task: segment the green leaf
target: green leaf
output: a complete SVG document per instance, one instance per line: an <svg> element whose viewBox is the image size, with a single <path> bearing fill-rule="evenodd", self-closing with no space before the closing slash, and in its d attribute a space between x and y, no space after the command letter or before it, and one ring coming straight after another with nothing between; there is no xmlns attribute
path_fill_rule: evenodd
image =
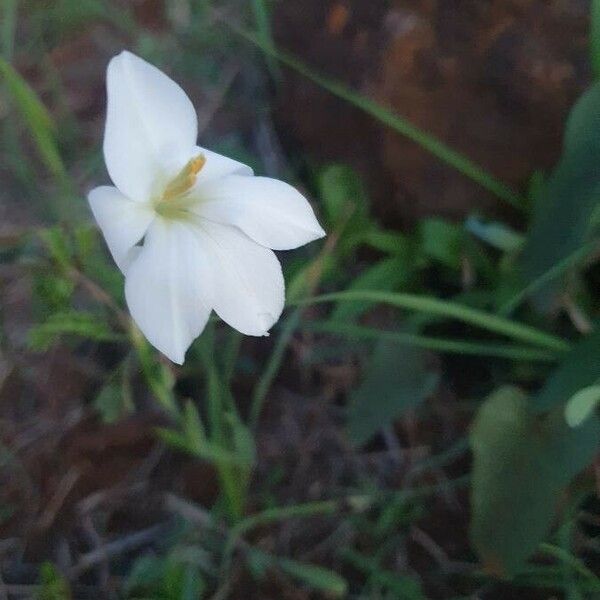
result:
<svg viewBox="0 0 600 600"><path fill-rule="evenodd" d="M590 223L600 201L600 177L597 166L600 161L600 84L596 84L583 95L572 110L565 132L565 147L562 157L537 200L521 261L523 281L528 282L538 279L574 253L589 241L593 233Z"/></svg>
<svg viewBox="0 0 600 600"><path fill-rule="evenodd" d="M307 586L330 595L335 598L345 597L348 590L348 585L345 579L336 573L326 568L289 559L277 557L255 548L250 548L248 556L249 565L256 577L264 577L268 569L275 566Z"/></svg>
<svg viewBox="0 0 600 600"><path fill-rule="evenodd" d="M134 406L131 387L128 375L127 361L124 361L116 370L112 377L104 385L94 400L93 405L100 415L103 422L108 423L113 423L133 412Z"/></svg>
<svg viewBox="0 0 600 600"><path fill-rule="evenodd" d="M472 429L471 442L474 456L472 480L472 508L471 539L487 571L498 576L511 576L518 572L548 533L562 492L568 484L593 458L598 446L600 427L598 419L591 419L576 430L569 428L565 422L561 406L542 418L532 410L525 394L517 388L506 387L498 390L488 398L480 408Z"/></svg>
<svg viewBox="0 0 600 600"><path fill-rule="evenodd" d="M330 231L340 231L340 239L337 244L341 254L345 254L350 252L361 243L365 231L371 229L368 200L366 192L360 177L354 170L347 166L334 164L325 168L319 173L318 186L324 209L324 215Z"/></svg>
<svg viewBox="0 0 600 600"><path fill-rule="evenodd" d="M370 290L393 291L401 287L408 280L410 273L410 265L404 257L394 257L377 262L354 279L348 290ZM337 304L331 315L331 320L340 321L353 321L371 307L370 302L346 303L342 302Z"/></svg>
<svg viewBox="0 0 600 600"><path fill-rule="evenodd" d="M464 230L462 227L439 218L430 218L420 222L418 228L423 253L432 259L450 268L456 269L460 268L463 251L464 239Z"/></svg>
<svg viewBox="0 0 600 600"><path fill-rule="evenodd" d="M124 587L125 593L129 595L135 590L142 589L150 589L159 582L165 571L165 561L155 556L148 555L144 555L136 559L126 580Z"/></svg>
<svg viewBox="0 0 600 600"><path fill-rule="evenodd" d="M200 452L203 446L206 444L207 440L206 432L200 416L196 407L192 401L189 400L185 403L183 415L183 430L188 442L190 449L194 452Z"/></svg>
<svg viewBox="0 0 600 600"><path fill-rule="evenodd" d="M382 341L376 347L363 381L357 390L352 394L350 407L348 428L350 437L355 444L359 445L365 442L380 429L390 424L404 412L418 405L433 392L437 384L439 375L428 368L426 362L426 354L418 348L398 345L388 341Z"/></svg>
<svg viewBox="0 0 600 600"><path fill-rule="evenodd" d="M569 426L573 428L578 427L586 421L593 413L596 408L600 403L600 385L596 385L584 388L575 394L567 403L565 410L565 418Z"/></svg>
<svg viewBox="0 0 600 600"><path fill-rule="evenodd" d="M581 389L595 384L600 378L600 324L597 324L593 332L579 341L565 357L554 373L548 378L540 392L536 394L532 400L532 406L539 411L549 410L558 405L563 405Z"/></svg>
<svg viewBox="0 0 600 600"><path fill-rule="evenodd" d="M572 109L567 119L564 136L564 154L576 153L579 148L586 147L598 147L600 143L596 138L596 134L600 129L600 84L594 84L581 95Z"/></svg>
<svg viewBox="0 0 600 600"><path fill-rule="evenodd" d="M505 224L500 222L491 222L487 223L476 217L470 216L465 223L465 229L478 238L500 251L510 253L515 252L523 246L524 240L524 236L516 232Z"/></svg>
<svg viewBox="0 0 600 600"><path fill-rule="evenodd" d="M36 600L70 600L72 597L68 582L65 578L52 563L47 562L42 565L40 572L41 584L35 595Z"/></svg>
<svg viewBox="0 0 600 600"><path fill-rule="evenodd" d="M66 178L66 171L58 150L55 137L55 125L49 113L35 92L14 68L0 56L0 75L4 80L17 108L20 112L37 146L40 155L50 172L62 178Z"/></svg>
<svg viewBox="0 0 600 600"><path fill-rule="evenodd" d="M319 188L326 218L330 226L334 227L344 221L352 211L354 218L368 215L368 206L366 200L366 194L360 178L356 172L347 165L334 164L324 168L319 175Z"/></svg>
<svg viewBox="0 0 600 600"><path fill-rule="evenodd" d="M328 594L335 598L340 598L346 596L348 589L348 585L345 579L336 573L328 569L318 566L299 562L292 560L279 558L277 563L281 569L289 575L300 581L304 584L314 589L319 590Z"/></svg>
<svg viewBox="0 0 600 600"><path fill-rule="evenodd" d="M71 335L100 342L111 341L119 341L123 338L116 334L105 321L102 315L80 311L69 311L52 314L44 323L32 327L29 332L29 344L32 349L39 351L45 351L63 335Z"/></svg>
<svg viewBox="0 0 600 600"><path fill-rule="evenodd" d="M59 227L50 227L41 231L39 235L45 245L52 260L57 264L59 268L65 271L69 271L73 265L73 251L71 242L67 234L63 228Z"/></svg>
<svg viewBox="0 0 600 600"><path fill-rule="evenodd" d="M382 230L375 226L364 233L362 239L363 243L373 248L391 255L400 255L404 257L410 256L413 251L413 243L407 236L399 232Z"/></svg>
<svg viewBox="0 0 600 600"><path fill-rule="evenodd" d="M593 71L596 79L600 79L600 0L592 0L591 5L591 21L590 44L590 55Z"/></svg>

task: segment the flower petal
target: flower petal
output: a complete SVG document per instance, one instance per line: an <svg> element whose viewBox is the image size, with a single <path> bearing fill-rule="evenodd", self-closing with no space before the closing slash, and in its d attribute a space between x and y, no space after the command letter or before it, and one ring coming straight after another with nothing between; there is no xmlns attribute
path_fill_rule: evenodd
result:
<svg viewBox="0 0 600 600"><path fill-rule="evenodd" d="M110 251L115 261L121 270L125 271L130 254L136 244L141 240L155 216L154 212L149 205L132 201L123 195L117 188L110 186L102 186L94 189L88 194L88 200L95 218L105 238Z"/></svg>
<svg viewBox="0 0 600 600"><path fill-rule="evenodd" d="M125 295L132 317L150 343L175 363L182 364L187 349L204 328L210 315L212 302L212 277L208 262L210 258L204 253L200 242L198 230L191 224L156 219L148 231L143 248L128 270L126 276Z"/></svg>
<svg viewBox="0 0 600 600"><path fill-rule="evenodd" d="M253 175L253 170L248 166L242 163L207 149L197 146L195 150L196 155L201 154L206 158L206 162L198 175L197 184L203 186L206 182L232 174L236 174L244 176Z"/></svg>
<svg viewBox="0 0 600 600"><path fill-rule="evenodd" d="M280 264L272 251L257 244L235 228L202 220L199 226L202 230L203 245L209 254L214 284L213 308L222 319L243 334L256 336L267 335L268 331L279 318L284 307L284 282Z"/></svg>
<svg viewBox="0 0 600 600"><path fill-rule="evenodd" d="M263 177L246 177L238 175L232 175L206 183L199 192L199 203L192 209L205 219L236 226L255 241L263 246L277 250L293 249L326 235L319 224L309 203L295 188L279 180Z"/></svg>
<svg viewBox="0 0 600 600"><path fill-rule="evenodd" d="M191 101L180 87L157 68L129 52L124 51L110 61L107 71L107 90L108 100L104 147L105 162L113 183L127 196L134 200L148 200L158 173L169 165L181 168L192 155L197 137L197 117ZM173 173L163 173L163 177L167 178L177 172Z"/></svg>

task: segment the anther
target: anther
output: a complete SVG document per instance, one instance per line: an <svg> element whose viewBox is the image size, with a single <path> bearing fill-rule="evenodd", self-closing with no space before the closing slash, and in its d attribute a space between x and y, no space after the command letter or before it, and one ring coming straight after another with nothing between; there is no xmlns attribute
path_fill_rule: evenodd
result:
<svg viewBox="0 0 600 600"><path fill-rule="evenodd" d="M202 169L206 163L206 158L202 155L198 155L190 160L183 168L180 172L166 187L161 200L171 200L184 194L194 186L198 174Z"/></svg>

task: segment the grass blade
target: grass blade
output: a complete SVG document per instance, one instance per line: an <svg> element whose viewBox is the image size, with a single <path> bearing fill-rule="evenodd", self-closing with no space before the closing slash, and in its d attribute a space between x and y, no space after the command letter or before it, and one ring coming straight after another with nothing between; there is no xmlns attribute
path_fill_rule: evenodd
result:
<svg viewBox="0 0 600 600"><path fill-rule="evenodd" d="M269 10L267 6L266 0L252 0L251 4L257 31L258 38L265 47L274 48L274 42L270 25L270 17ZM271 53L264 53L269 71L274 79L279 79L279 73L276 61Z"/></svg>
<svg viewBox="0 0 600 600"><path fill-rule="evenodd" d="M570 347L564 340L530 326L456 303L425 296L364 290L333 293L315 297L299 302L304 305L343 301L369 301L375 303L382 303L404 309L458 320L477 327L554 351L567 351Z"/></svg>
<svg viewBox="0 0 600 600"><path fill-rule="evenodd" d="M1 39L2 41L0 51L7 62L11 62L14 49L14 44L16 27L17 13L17 0L4 0L4 5L0 10L0 14L2 17L2 22L0 32Z"/></svg>
<svg viewBox="0 0 600 600"><path fill-rule="evenodd" d="M447 164L486 189L502 200L519 209L525 206L524 200L512 189L467 157L451 148L435 137L417 127L404 118L364 96L331 79L316 72L292 55L280 50L271 42L266 43L262 37L233 27L228 23L226 24L238 34L284 65L336 96L344 100L417 144L443 162Z"/></svg>
<svg viewBox="0 0 600 600"><path fill-rule="evenodd" d="M591 12L590 51L590 55L593 72L596 79L600 79L600 0L592 0L591 5Z"/></svg>
<svg viewBox="0 0 600 600"><path fill-rule="evenodd" d="M554 353L524 346L513 346L506 344L480 343L463 340L448 339L432 337L402 332L387 331L358 325L338 323L323 321L314 321L303 324L301 328L311 331L331 334L367 340L384 340L397 343L402 345L413 346L441 353L497 357L520 361L556 362L557 357Z"/></svg>
<svg viewBox="0 0 600 600"><path fill-rule="evenodd" d="M49 171L62 182L67 181L66 171L58 150L55 137L55 125L49 113L35 92L14 68L4 59L0 57L0 75L4 80L10 93L28 128L35 142L41 157Z"/></svg>

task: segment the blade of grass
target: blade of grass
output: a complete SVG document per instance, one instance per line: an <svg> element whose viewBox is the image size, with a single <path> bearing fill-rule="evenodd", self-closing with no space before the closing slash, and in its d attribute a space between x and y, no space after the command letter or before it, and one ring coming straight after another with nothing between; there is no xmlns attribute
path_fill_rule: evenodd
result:
<svg viewBox="0 0 600 600"><path fill-rule="evenodd" d="M590 55L593 72L596 79L600 78L600 0L592 0L591 5L591 14L590 21L591 19L590 36Z"/></svg>
<svg viewBox="0 0 600 600"><path fill-rule="evenodd" d="M0 13L2 17L0 33L2 41L1 48L2 55L7 62L11 63L14 50L14 44L17 16L17 0L4 0Z"/></svg>
<svg viewBox="0 0 600 600"><path fill-rule="evenodd" d="M256 427L265 400L268 392L275 378L283 360L286 349L293 334L297 328L302 316L302 308L296 308L292 314L287 318L283 325L276 343L270 355L269 360L258 382L253 391L253 395L249 422L252 429Z"/></svg>
<svg viewBox="0 0 600 600"><path fill-rule="evenodd" d="M332 302L343 302L362 301L387 304L395 307L438 316L455 319L480 328L554 351L567 351L570 347L564 340L524 324L449 301L441 300L427 296L362 290L356 290L322 295L297 302L303 306Z"/></svg>
<svg viewBox="0 0 600 600"><path fill-rule="evenodd" d="M250 413L250 428L255 430L267 394L278 372L284 357L287 346L302 317L303 307L301 306L294 310L284 323L274 348L269 358L268 362L253 391ZM332 256L342 233L355 210L353 206L348 206L344 219L339 223L337 228L327 239L320 253L306 271L303 293L310 297L315 292L321 279L326 261Z"/></svg>
<svg viewBox="0 0 600 600"><path fill-rule="evenodd" d="M442 353L497 357L520 361L556 362L557 358L556 354L543 350L522 346L513 346L505 344L482 343L459 340L439 338L401 332L392 332L358 325L338 323L323 321L313 321L300 325L302 329L318 332L369 340L385 340L398 343L403 345L414 346Z"/></svg>
<svg viewBox="0 0 600 600"><path fill-rule="evenodd" d="M58 151L55 136L55 125L49 113L35 92L6 59L0 58L0 74L6 83L7 88L23 118L38 149L39 154L50 172L63 184L67 181L66 170Z"/></svg>
<svg viewBox="0 0 600 600"><path fill-rule="evenodd" d="M521 210L525 207L525 202L515 191L467 157L451 148L435 137L419 128L404 118L364 96L329 78L318 73L292 55L281 50L272 43L265 43L262 37L235 27L226 21L221 21L239 35L281 63L332 94L349 103L417 144L443 162L452 167L502 200Z"/></svg>
<svg viewBox="0 0 600 600"><path fill-rule="evenodd" d="M274 42L270 25L270 15L266 0L252 0L251 4L257 31L257 35L263 45L272 49L274 46ZM271 54L265 52L265 57L268 69L274 79L279 79L279 71L277 66L277 62Z"/></svg>
<svg viewBox="0 0 600 600"><path fill-rule="evenodd" d="M558 560L568 566L585 579L592 585L595 592L600 592L600 578L592 571L578 558L563 548L547 543L542 543L539 547L539 551Z"/></svg>

